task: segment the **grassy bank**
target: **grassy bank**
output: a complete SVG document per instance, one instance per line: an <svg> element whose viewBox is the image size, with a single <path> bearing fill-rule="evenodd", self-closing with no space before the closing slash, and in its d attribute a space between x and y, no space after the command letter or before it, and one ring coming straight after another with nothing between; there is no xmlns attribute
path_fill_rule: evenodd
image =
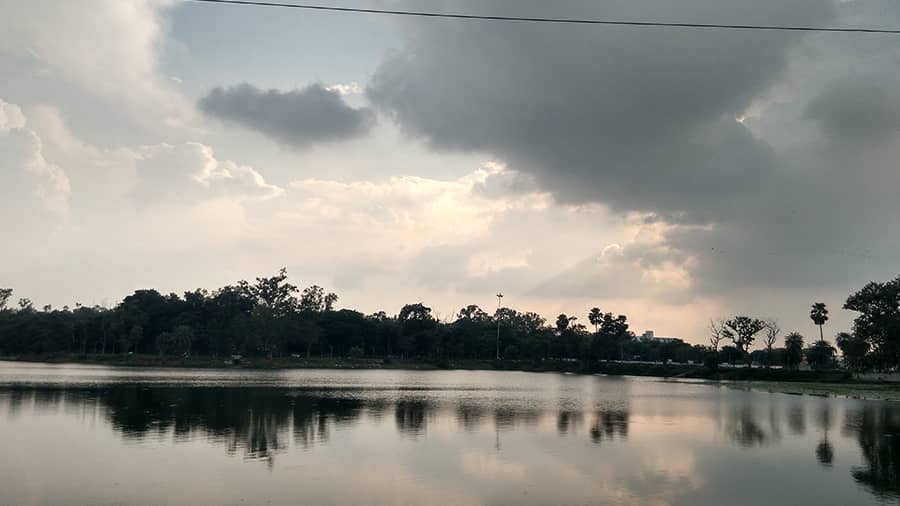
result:
<svg viewBox="0 0 900 506"><path fill-rule="evenodd" d="M332 358L326 357L299 358L287 357L243 357L238 363L233 363L226 357L210 357L198 356L190 357L149 355L93 354L86 355L64 354L44 354L0 357L0 360L62 364L68 363L128 367L175 367L233 369L410 369L422 370L439 369L437 365L423 361L413 360L352 358L336 357Z"/></svg>
<svg viewBox="0 0 900 506"><path fill-rule="evenodd" d="M499 370L541 372L560 372L670 378L686 378L718 381L731 388L805 395L832 396L881 400L900 400L900 384L855 381L850 374L843 371L792 371L780 369L747 368L725 368L712 371L696 365L601 362L590 363L562 360L527 361L523 360L467 360L433 361L379 358L314 357L310 358L278 357L270 359L263 357L246 357L236 364L227 363L226 357L190 357L147 355L95 355L47 354L41 355L0 357L0 360L62 364L68 363L133 367L182 367L226 369L387 369L410 370Z"/></svg>
<svg viewBox="0 0 900 506"><path fill-rule="evenodd" d="M212 357L196 356L188 358L179 356L101 354L59 354L0 357L4 360L51 363L73 363L118 366L147 367L171 367L268 369L313 368L356 369L402 369L425 370L448 369L479 370L506 370L544 372L569 372L574 373L688 378L733 381L812 382L840 383L853 381L849 373L841 371L791 371L780 369L745 368L723 369L712 371L696 365L607 362L585 362L566 360L441 360L433 361L413 359L378 358L318 357L305 358L287 357L244 357L237 363L233 363L226 357Z"/></svg>
<svg viewBox="0 0 900 506"><path fill-rule="evenodd" d="M684 375L683 377L724 381L756 381L789 382L843 383L854 383L851 372L839 370L815 371L808 370L804 371L798 370L755 368L724 368L713 371L705 368L697 368Z"/></svg>
<svg viewBox="0 0 900 506"><path fill-rule="evenodd" d="M244 357L237 363L233 363L226 357L210 357L198 356L190 357L150 355L92 354L85 355L56 353L52 354L11 356L0 357L0 360L57 364L69 363L135 367L182 367L236 369L309 369L315 368L336 369L401 369L424 370L452 369L471 370L499 370L541 372L569 372L573 373L671 377L685 375L696 371L698 367L675 364L632 364L611 362L589 363L566 360L486 360L472 359L432 361L417 359L326 357L297 358L293 357Z"/></svg>
<svg viewBox="0 0 900 506"><path fill-rule="evenodd" d="M760 382L728 382L727 387L744 390L789 394L796 395L807 395L823 397L843 397L857 399L895 401L900 401L900 384L894 383L871 383L855 382L833 383L795 382L780 382L762 381Z"/></svg>

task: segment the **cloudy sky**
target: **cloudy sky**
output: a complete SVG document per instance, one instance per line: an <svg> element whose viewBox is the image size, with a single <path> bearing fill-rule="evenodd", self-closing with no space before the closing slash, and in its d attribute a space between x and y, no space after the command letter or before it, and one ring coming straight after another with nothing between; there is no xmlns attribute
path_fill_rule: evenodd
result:
<svg viewBox="0 0 900 506"><path fill-rule="evenodd" d="M0 283L40 304L112 304L135 289L151 287L167 292L226 284L287 268L296 285L320 284L339 293L341 307L396 312L403 303L423 301L447 319L466 303L493 309L497 290L516 309L583 315L592 306L629 316L633 328L703 342L708 318L743 313L780 319L783 327L813 335L807 307L820 299L833 308L832 333L846 328L852 315L838 309L851 289L898 275L900 208L900 36L582 26L407 18L146 0L38 1L0 0L0 227ZM535 0L444 0L427 4L434 12L718 23L900 27L900 8L894 0L606 0L547 2ZM346 0L332 4L354 7L422 8L419 2Z"/></svg>

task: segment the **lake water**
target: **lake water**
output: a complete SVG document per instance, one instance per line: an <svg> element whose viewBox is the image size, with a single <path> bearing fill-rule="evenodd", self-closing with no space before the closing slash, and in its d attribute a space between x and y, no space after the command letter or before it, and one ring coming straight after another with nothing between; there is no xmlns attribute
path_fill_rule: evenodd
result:
<svg viewBox="0 0 900 506"><path fill-rule="evenodd" d="M219 371L176 369L124 369L74 365L0 364L0 504L468 504L775 505L855 505L896 503L900 489L900 404L746 391L710 384L647 379L506 372L301 370L295 371Z"/></svg>

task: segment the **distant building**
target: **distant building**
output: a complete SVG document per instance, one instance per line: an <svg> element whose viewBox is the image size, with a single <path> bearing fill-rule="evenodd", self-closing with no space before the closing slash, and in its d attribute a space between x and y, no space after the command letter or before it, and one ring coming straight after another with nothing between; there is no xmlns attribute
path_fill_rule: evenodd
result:
<svg viewBox="0 0 900 506"><path fill-rule="evenodd" d="M665 344L679 343L684 342L679 338L671 337L655 336L653 330L647 330L637 339L643 342L653 342Z"/></svg>

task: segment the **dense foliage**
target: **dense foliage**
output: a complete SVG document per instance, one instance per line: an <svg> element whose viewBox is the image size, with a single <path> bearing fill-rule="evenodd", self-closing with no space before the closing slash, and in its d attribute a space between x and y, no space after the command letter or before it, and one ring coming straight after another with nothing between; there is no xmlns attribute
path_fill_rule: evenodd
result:
<svg viewBox="0 0 900 506"><path fill-rule="evenodd" d="M587 360L703 361L705 348L682 343L645 342L635 339L624 315L615 315L593 308L587 316L593 331L575 322L578 318L562 314L550 326L539 314L502 307L492 315L475 305L463 307L452 322L440 322L429 307L420 302L404 305L395 316L382 312L366 315L350 309L336 309L337 296L316 285L301 290L289 283L284 269L274 276L257 278L254 282L242 281L213 291L201 290L165 295L153 290L137 290L113 308L79 306L36 310L26 298L11 308L12 290L0 290L0 355L63 353L87 354L131 353L170 355L277 355L422 358L427 360L495 358L499 325L500 350L503 358L525 360L549 358Z"/></svg>
<svg viewBox="0 0 900 506"><path fill-rule="evenodd" d="M13 303L13 290L0 288L0 355L37 355L53 353L100 354L127 353L191 356L251 355L269 357L279 356L404 357L442 362L448 359L495 359L498 347L504 359L536 361L548 358L587 361L692 362L714 368L722 364L752 363L799 368L803 362L815 369L834 368L836 349L823 339L822 328L829 316L824 303L814 303L809 316L820 329L820 339L804 347L803 337L795 332L785 335L783 348L774 347L781 330L776 321L740 316L710 322L710 346L690 345L679 340L637 339L629 329L627 317L592 308L585 314L590 327L580 324L576 316L560 314L550 324L539 314L501 307L492 315L474 304L461 308L453 321L439 321L428 306L420 302L404 305L395 316L382 311L368 315L353 310L336 308L338 296L314 285L301 290L289 283L284 269L275 275L229 285L210 292L200 289L184 293L164 295L152 289L134 291L113 308L80 306L36 309L28 298ZM835 341L848 368L858 372L869 369L890 370L900 365L900 278L883 283L872 282L847 298L844 308L858 313L851 332L839 332ZM749 351L759 334L766 349Z"/></svg>
<svg viewBox="0 0 900 506"><path fill-rule="evenodd" d="M896 368L900 363L900 277L887 282L871 282L855 293L849 296L843 308L859 313L854 321L852 334L842 336L838 344L844 353L853 363L857 369L872 367L879 369Z"/></svg>

